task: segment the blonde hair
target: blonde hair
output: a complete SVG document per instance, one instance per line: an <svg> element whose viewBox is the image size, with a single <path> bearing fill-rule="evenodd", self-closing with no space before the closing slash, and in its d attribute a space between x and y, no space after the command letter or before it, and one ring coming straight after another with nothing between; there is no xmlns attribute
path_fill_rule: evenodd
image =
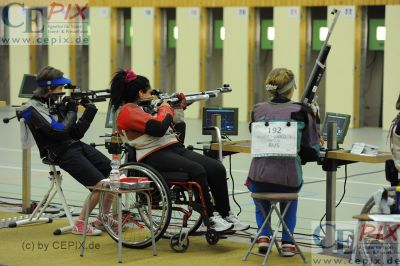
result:
<svg viewBox="0 0 400 266"><path fill-rule="evenodd" d="M293 72L291 70L284 68L274 68L268 75L265 82L267 92L275 96L281 95L284 96L288 96L291 92L292 90L296 88L296 86Z"/></svg>

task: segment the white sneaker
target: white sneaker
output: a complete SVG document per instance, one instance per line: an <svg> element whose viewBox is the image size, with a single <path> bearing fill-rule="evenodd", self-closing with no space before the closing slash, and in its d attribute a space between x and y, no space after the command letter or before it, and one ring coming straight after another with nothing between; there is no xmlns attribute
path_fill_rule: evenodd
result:
<svg viewBox="0 0 400 266"><path fill-rule="evenodd" d="M223 219L219 213L217 212L213 212L213 216L209 218L210 222L210 228L216 230L214 231L220 232L228 230L234 227L235 226L231 223Z"/></svg>
<svg viewBox="0 0 400 266"><path fill-rule="evenodd" d="M238 217L231 211L229 211L229 216L225 217L224 219L228 222L233 224L235 226L231 229L233 230L236 231L242 231L246 230L250 228L250 226L249 224L245 224L241 223Z"/></svg>

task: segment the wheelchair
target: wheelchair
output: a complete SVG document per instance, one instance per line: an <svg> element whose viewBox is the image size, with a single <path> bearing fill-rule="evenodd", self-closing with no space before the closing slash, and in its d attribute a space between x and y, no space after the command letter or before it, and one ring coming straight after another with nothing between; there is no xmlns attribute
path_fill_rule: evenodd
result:
<svg viewBox="0 0 400 266"><path fill-rule="evenodd" d="M122 153L125 157L125 164L120 166L120 173L128 177L139 177L146 178L152 181L150 196L151 201L152 221L148 221L148 207L143 195L136 193L128 193L122 203L122 226L123 230L122 235L122 245L125 247L142 249L151 245L151 232L149 228L153 229L155 240L158 241L161 237L170 239L170 248L177 252L185 252L189 246L189 235L193 235L196 231L203 223L207 228L205 235L207 242L211 245L217 244L221 236L214 230L210 228L209 223L208 214L205 207L205 202L201 187L198 183L191 181L186 173L178 172L166 172L160 173L153 168L143 163L135 162L135 150L131 147L122 144L119 136L114 136L108 143L106 139L106 148L111 153ZM103 206L104 198L100 198L99 212L106 231L117 243L118 241L118 231L110 225ZM117 213L115 208L114 213Z"/></svg>
<svg viewBox="0 0 400 266"><path fill-rule="evenodd" d="M394 255L394 259L398 259L397 252L391 254L387 251L397 250L397 241L387 241L391 239L389 236L386 240L385 234L389 234L386 227L382 227L382 230L374 232L370 235L365 236L359 239L360 229L360 222L361 224L365 221L361 220L358 223L357 230L358 234L353 237L354 239L352 245L353 254L352 259L353 261L357 260L363 263L363 265L381 265L381 263L374 263L377 262L382 262L382 255L387 259ZM375 204L374 196L371 196L364 205L360 213L364 215L369 214L378 213ZM389 197L395 197L396 186L386 187L387 192Z"/></svg>
<svg viewBox="0 0 400 266"><path fill-rule="evenodd" d="M205 234L206 240L210 245L214 245L219 241L220 235L214 230L210 228L209 220L209 216L206 210L206 205L201 186L196 182L190 181L189 177L186 173L178 172L162 172L161 175L165 180L170 190L172 209L171 218L167 229L163 236L170 239L170 247L177 252L185 252L189 246L189 240L188 236L194 235L201 225L204 224L207 228Z"/></svg>

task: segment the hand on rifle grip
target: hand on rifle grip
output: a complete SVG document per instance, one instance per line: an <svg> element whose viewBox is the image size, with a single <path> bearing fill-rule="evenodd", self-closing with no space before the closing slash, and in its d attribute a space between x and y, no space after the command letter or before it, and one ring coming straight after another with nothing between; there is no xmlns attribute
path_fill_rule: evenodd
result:
<svg viewBox="0 0 400 266"><path fill-rule="evenodd" d="M184 110L187 108L187 103L185 95L182 93L177 93L177 95L176 95L179 100L180 104L178 108L180 108Z"/></svg>
<svg viewBox="0 0 400 266"><path fill-rule="evenodd" d="M320 142L320 146L323 147L325 143L325 142L322 136L321 135L319 139Z"/></svg>
<svg viewBox="0 0 400 266"><path fill-rule="evenodd" d="M80 102L80 106L81 105L85 108L94 106L94 104L92 102L89 98L82 98Z"/></svg>
<svg viewBox="0 0 400 266"><path fill-rule="evenodd" d="M309 105L312 110L313 113L316 118L320 117L319 116L319 106L317 102L318 97L316 95L315 97L311 103Z"/></svg>
<svg viewBox="0 0 400 266"><path fill-rule="evenodd" d="M77 104L74 100L71 100L67 102L66 106L66 110L69 111L77 112L78 109Z"/></svg>
<svg viewBox="0 0 400 266"><path fill-rule="evenodd" d="M165 101L164 99L160 105L160 107L163 106L170 106L170 105L167 100L166 98Z"/></svg>

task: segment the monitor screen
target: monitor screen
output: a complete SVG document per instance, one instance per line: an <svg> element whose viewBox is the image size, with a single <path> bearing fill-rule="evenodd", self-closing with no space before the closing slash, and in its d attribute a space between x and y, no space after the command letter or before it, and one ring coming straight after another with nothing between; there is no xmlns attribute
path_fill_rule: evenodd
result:
<svg viewBox="0 0 400 266"><path fill-rule="evenodd" d="M203 116L202 125L203 129L202 133L204 135L211 135L212 131L208 130L204 130L205 127L219 126L220 130L222 135L238 135L238 108L214 108L204 107L203 110Z"/></svg>
<svg viewBox="0 0 400 266"><path fill-rule="evenodd" d="M346 114L333 113L327 112L325 116L321 134L322 136L325 141L327 140L328 130L328 122L332 122L330 121L336 122L337 126L337 141L338 145L343 143L349 127L350 121L351 116Z"/></svg>
<svg viewBox="0 0 400 266"><path fill-rule="evenodd" d="M111 106L111 102L110 100L108 107L107 116L106 114L106 119L105 128L113 128L114 111L113 109L114 109L112 105Z"/></svg>
<svg viewBox="0 0 400 266"><path fill-rule="evenodd" d="M35 75L28 74L24 74L21 85L19 93L19 98L31 98L33 95L34 90L38 87Z"/></svg>

